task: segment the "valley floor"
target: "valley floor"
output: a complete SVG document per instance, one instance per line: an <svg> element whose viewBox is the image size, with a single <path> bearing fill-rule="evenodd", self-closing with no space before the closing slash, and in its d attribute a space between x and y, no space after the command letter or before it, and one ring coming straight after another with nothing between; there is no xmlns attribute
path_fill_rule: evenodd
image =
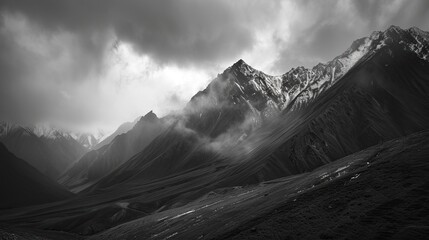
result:
<svg viewBox="0 0 429 240"><path fill-rule="evenodd" d="M420 132L401 139L393 140L356 153L319 168L311 172L266 182L253 186L241 186L216 190L184 206L152 214L117 226L95 235L87 237L52 231L18 229L0 225L0 239L157 239L423 239L429 235L429 132Z"/></svg>

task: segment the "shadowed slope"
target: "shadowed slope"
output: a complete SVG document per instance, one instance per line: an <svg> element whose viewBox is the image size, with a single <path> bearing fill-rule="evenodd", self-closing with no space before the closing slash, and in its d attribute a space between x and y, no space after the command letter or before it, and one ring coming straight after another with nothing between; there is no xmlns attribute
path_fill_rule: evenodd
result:
<svg viewBox="0 0 429 240"><path fill-rule="evenodd" d="M125 133L132 129L138 121L140 119L137 119L133 122L126 122L122 124L110 135L93 147L93 149L99 149L104 146L107 145L117 136Z"/></svg>
<svg viewBox="0 0 429 240"><path fill-rule="evenodd" d="M24 127L14 124L10 124L3 122L0 125L0 140L11 152L31 165L52 179L56 179L68 166L87 152L87 149L80 144L68 134L53 130L49 136L42 135L38 135L33 131L35 130L28 127Z"/></svg>
<svg viewBox="0 0 429 240"><path fill-rule="evenodd" d="M128 222L91 237L89 239L257 239L405 239L410 236L422 239L427 235L429 227L427 223L429 206L425 204L429 197L427 172L429 168L429 164L426 160L429 153L428 130L371 147L320 167L311 172L274 180L251 186L219 189L180 207L160 212Z"/></svg>
<svg viewBox="0 0 429 240"><path fill-rule="evenodd" d="M86 187L100 178L103 177L132 156L143 149L158 135L162 132L164 125L153 112L150 112L140 119L131 130L126 133L117 136L108 144L96 150L91 151L85 155L77 162L60 178L59 182L68 187L76 190L80 190Z"/></svg>
<svg viewBox="0 0 429 240"><path fill-rule="evenodd" d="M9 152L4 145L0 143L0 189L2 197L0 199L0 209L5 209L25 206L50 202L61 200L71 196L71 194L56 183L50 180L40 173L34 168L21 159L19 159Z"/></svg>
<svg viewBox="0 0 429 240"><path fill-rule="evenodd" d="M235 155L249 151L241 160L241 164L228 173L233 178L235 183L246 183L272 179L286 175L301 173L372 145L403 135L429 128L429 63L418 58L412 53L401 51L396 45L383 48L376 54L359 64L334 86L321 95L313 102L298 110L285 112L281 121L273 125L274 131L269 131L262 128L241 145L231 150Z"/></svg>

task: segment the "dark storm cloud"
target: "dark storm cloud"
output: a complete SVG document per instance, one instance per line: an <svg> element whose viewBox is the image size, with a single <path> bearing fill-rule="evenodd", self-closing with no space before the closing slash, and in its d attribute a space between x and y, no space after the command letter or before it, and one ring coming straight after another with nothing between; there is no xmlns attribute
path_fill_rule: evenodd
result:
<svg viewBox="0 0 429 240"><path fill-rule="evenodd" d="M92 102L97 101L97 84L103 84L103 79L99 77L106 70L106 60L118 44L127 43L138 53L148 57L160 66L176 65L180 67L194 67L203 68L225 61L235 61L243 51L251 49L255 40L254 29L266 23L276 6L276 2L251 1L151 0L147 1L135 0L118 1L114 0L0 0L0 7L0 100L0 118L15 121L34 121L53 114L68 121L79 121L83 122L95 117L98 111L96 104L90 106ZM86 90L88 96L81 96L78 102L68 102L68 92L81 92ZM88 88L94 87L93 93ZM87 98L85 103L81 98Z"/></svg>
<svg viewBox="0 0 429 240"><path fill-rule="evenodd" d="M265 16L263 10L252 19L247 14L252 13L263 3L249 2L241 6L242 1L212 1L178 0L152 0L148 1L132 0L123 1L107 0L78 1L74 0L41 0L36 2L29 0L4 0L1 5L2 12L21 14L45 31L67 31L82 36L81 43L88 55L98 57L103 53L106 39L96 37L110 31L120 40L131 43L136 50L150 56L160 63L191 64L212 63L220 60L231 59L252 46L254 39L254 25L264 21ZM265 4L264 8L274 10L275 2Z"/></svg>
<svg viewBox="0 0 429 240"><path fill-rule="evenodd" d="M355 1L351 0L337 1L332 0L318 1L307 1L296 1L298 16L305 16L297 19L291 23L291 31L293 34L287 43L275 35L277 44L281 50L278 59L273 68L278 71L286 71L293 67L300 65L311 67L315 65L319 62L326 62L345 51L351 44L356 39L367 36L372 32L378 30L384 30L391 25L397 25L403 28L407 28L416 26L424 30L429 30L429 1L425 0L361 0Z"/></svg>

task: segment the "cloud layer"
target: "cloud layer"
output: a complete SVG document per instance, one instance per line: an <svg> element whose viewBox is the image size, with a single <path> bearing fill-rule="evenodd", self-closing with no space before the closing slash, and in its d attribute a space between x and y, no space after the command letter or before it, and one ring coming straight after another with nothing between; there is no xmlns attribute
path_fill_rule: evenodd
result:
<svg viewBox="0 0 429 240"><path fill-rule="evenodd" d="M393 24L406 28L416 26L429 31L429 2L425 0L355 0L300 1L296 0L274 1L253 0L245 1L153 0L149 1L133 0L118 1L112 0L41 0L36 2L29 0L0 0L0 119L28 123L47 121L75 127L114 126L143 114L152 109L162 114L181 107L217 73L241 58L255 67L272 74L279 74L299 65L310 66L327 61L344 51L357 38L365 36L376 30L382 30Z"/></svg>

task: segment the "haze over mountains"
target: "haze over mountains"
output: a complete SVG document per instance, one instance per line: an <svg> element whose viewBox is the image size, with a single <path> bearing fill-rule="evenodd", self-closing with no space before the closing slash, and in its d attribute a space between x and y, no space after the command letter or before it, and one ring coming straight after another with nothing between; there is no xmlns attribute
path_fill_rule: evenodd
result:
<svg viewBox="0 0 429 240"><path fill-rule="evenodd" d="M59 180L59 182L71 188L81 187L80 190L104 176L127 160L132 156L146 147L162 130L163 124L153 112L149 112L134 124L121 125L116 132L110 136L111 142L102 144L98 149L90 151L80 159L69 169L64 174ZM133 126L130 130L125 132L126 128Z"/></svg>
<svg viewBox="0 0 429 240"><path fill-rule="evenodd" d="M0 141L12 152L46 175L55 180L63 174L65 170L86 153L93 149L99 148L111 141L114 137L131 129L135 123L126 123L121 126L113 133L106 137L100 130L97 134L83 133L75 133L46 125L26 126L4 122L0 122Z"/></svg>
<svg viewBox="0 0 429 240"><path fill-rule="evenodd" d="M0 232L9 238L12 234L50 238L47 229L88 236L88 239L191 239L262 238L274 229L282 229L284 222L271 222L284 216L309 216L305 208L318 201L317 196L329 192L326 208L340 213L331 218L318 221L313 218L299 221L315 221L317 228L304 224L299 235L286 231L279 231L280 238L342 238L344 234L328 232L322 225L337 222L344 225L350 238L359 239L359 229L376 215L383 218L368 236L394 238L408 231L420 233L427 230L427 205L423 204L428 198L428 179L424 174L429 166L424 160L428 153L427 133L429 129L429 33L416 28L402 29L393 25L387 29L357 40L343 53L329 62L319 64L310 69L297 67L279 76L270 76L239 60L211 81L207 88L195 94L183 110L160 118L154 112L149 112L134 124L125 123L113 134L88 150L70 136L54 133L55 138L39 137L28 129L2 125L1 141L18 156L32 162L43 173L56 173L72 160L55 153L54 149L77 160L59 179L60 184L79 194L58 202L54 197L68 195L52 181L44 184L49 185L46 201L53 200L50 204L5 211L0 220L14 227ZM17 172L23 172L24 178L42 178L19 164L11 169ZM406 209L416 214L416 218L401 217L400 211ZM385 219L392 214L396 215L395 228L389 228L390 221ZM297 213L281 210L292 203ZM19 193L9 192L11 201L20 197ZM15 157L3 148L4 155L15 161ZM416 173L402 173L398 166ZM376 179L374 187L367 183L371 178ZM27 192L19 183L16 190ZM18 181L13 173L8 181ZM0 191L11 191L6 184ZM247 216L244 212L245 208L252 212ZM392 193L401 190L400 197ZM28 201L25 205L40 203Z"/></svg>
<svg viewBox="0 0 429 240"><path fill-rule="evenodd" d="M88 151L88 150L72 137L69 134L54 130L45 135L36 129L32 129L28 127L23 127L15 124L11 124L3 122L0 126L0 141L13 153L20 158L25 160L34 167L54 180L72 163Z"/></svg>

